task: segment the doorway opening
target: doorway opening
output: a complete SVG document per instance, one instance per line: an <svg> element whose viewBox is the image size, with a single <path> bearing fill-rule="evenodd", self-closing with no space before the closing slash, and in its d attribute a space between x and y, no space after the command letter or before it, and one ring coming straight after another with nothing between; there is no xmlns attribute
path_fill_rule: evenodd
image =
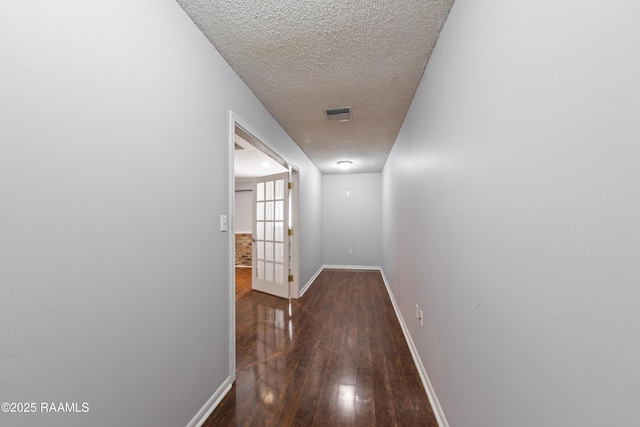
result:
<svg viewBox="0 0 640 427"><path fill-rule="evenodd" d="M291 315L291 299L299 297L299 248L297 239L299 172L296 166L280 154L232 111L230 117L229 159L230 169L230 214L232 226L230 230L230 284L232 288L230 294L230 356L231 374L235 380L236 356L235 352L236 318L236 300L256 290L289 299L289 315Z"/></svg>

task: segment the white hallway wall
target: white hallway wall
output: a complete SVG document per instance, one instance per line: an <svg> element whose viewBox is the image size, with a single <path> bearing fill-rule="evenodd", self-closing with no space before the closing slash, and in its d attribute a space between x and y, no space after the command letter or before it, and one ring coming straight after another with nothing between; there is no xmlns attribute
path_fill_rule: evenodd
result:
<svg viewBox="0 0 640 427"><path fill-rule="evenodd" d="M27 0L0 4L0 216L0 402L88 402L91 410L83 414L0 414L0 424L15 426L184 426L229 375L228 357L229 313L229 233L218 232L218 215L230 212L228 152L229 110L233 110L272 145L300 167L301 204L301 280L308 280L322 264L321 176L173 0L39 1Z"/></svg>
<svg viewBox="0 0 640 427"><path fill-rule="evenodd" d="M235 188L234 224L236 233L252 233L253 199L253 180L244 178L245 179L236 179Z"/></svg>
<svg viewBox="0 0 640 427"><path fill-rule="evenodd" d="M637 425L640 376L640 261L640 121L637 114L640 95L640 42L640 3L588 1L456 0L383 174L383 267L405 319L412 319L414 302L424 307L425 326L408 320L409 328L451 427L505 427Z"/></svg>
<svg viewBox="0 0 640 427"><path fill-rule="evenodd" d="M323 175L322 179L323 239L323 260L325 265L368 266L381 266L382 250L382 204L381 173L370 173L368 174L351 174ZM347 253L352 248L352 254Z"/></svg>

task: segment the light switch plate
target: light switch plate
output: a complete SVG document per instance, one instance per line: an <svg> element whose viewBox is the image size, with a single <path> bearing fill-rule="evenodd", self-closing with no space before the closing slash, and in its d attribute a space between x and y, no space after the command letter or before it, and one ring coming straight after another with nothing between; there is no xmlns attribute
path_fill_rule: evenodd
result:
<svg viewBox="0 0 640 427"><path fill-rule="evenodd" d="M220 230L221 232L225 232L228 230L227 219L227 215L220 215Z"/></svg>

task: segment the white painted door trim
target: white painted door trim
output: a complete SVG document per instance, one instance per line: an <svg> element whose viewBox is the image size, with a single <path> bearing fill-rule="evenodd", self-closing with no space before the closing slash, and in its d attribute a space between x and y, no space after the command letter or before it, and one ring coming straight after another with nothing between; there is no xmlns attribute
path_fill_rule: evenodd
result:
<svg viewBox="0 0 640 427"><path fill-rule="evenodd" d="M228 253L229 259L228 272L229 282L228 286L229 294L228 302L229 316L229 377L232 384L236 378L236 330L235 326L236 318L235 291L235 253L234 216L235 184L234 165L235 131L236 124L252 135L289 165L294 186L292 192L292 225L294 229L294 237L291 242L292 247L291 270L295 280L291 285L291 295L294 299L299 297L299 264L300 258L297 232L298 220L298 210L299 168L291 161L277 150L263 137L245 121L232 110L229 110L229 121L227 149L228 153L227 169L228 175Z"/></svg>

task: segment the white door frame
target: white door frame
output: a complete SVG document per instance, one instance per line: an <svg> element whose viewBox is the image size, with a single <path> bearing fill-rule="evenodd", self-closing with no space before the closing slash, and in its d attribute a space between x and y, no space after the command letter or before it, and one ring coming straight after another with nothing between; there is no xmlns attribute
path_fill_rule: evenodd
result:
<svg viewBox="0 0 640 427"><path fill-rule="evenodd" d="M250 134L282 160L289 166L291 180L294 184L294 188L291 192L291 220L294 233L291 239L291 272L294 276L294 281L290 283L292 298L299 298L299 271L298 216L299 169L288 159L280 153L264 138L231 109L229 113L228 150L228 178L229 182L228 195L228 204L229 208L228 217L229 279L229 320L230 324L229 337L229 362L231 382L236 380L236 312L235 289L235 228L234 219L235 209L234 205L235 199L235 176L234 171L235 149L235 131L236 125Z"/></svg>

